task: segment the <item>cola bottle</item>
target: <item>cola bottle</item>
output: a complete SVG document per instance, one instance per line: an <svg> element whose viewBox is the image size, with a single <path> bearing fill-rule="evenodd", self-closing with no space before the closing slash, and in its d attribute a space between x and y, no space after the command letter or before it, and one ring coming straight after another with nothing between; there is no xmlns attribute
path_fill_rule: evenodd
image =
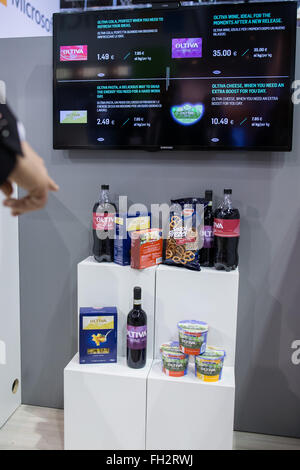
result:
<svg viewBox="0 0 300 470"><path fill-rule="evenodd" d="M99 262L113 262L114 258L114 247L115 227L116 205L110 201L109 192L109 185L102 185L100 195L99 201L95 203L93 210L93 240L94 238L93 252L94 258Z"/></svg>
<svg viewBox="0 0 300 470"><path fill-rule="evenodd" d="M213 228L214 223L213 204L213 191L208 189L205 193L205 199L206 205L204 211L204 225L203 242L203 246L199 253L200 265L204 267L212 267L214 264L214 239L213 234L214 226Z"/></svg>
<svg viewBox="0 0 300 470"><path fill-rule="evenodd" d="M215 252L214 257L214 265L217 270L222 270L229 271L234 270L237 268L239 260L238 249L240 234L240 214L238 209L233 207L231 197L232 193L232 189L224 189L224 200L220 206L216 209L214 217L214 248Z"/></svg>
<svg viewBox="0 0 300 470"><path fill-rule="evenodd" d="M134 294L133 309L129 312L127 320L127 363L128 367L136 369L142 368L145 366L147 358L147 316L145 312L142 308L142 303L141 296L142 292L141 287L134 287Z"/></svg>

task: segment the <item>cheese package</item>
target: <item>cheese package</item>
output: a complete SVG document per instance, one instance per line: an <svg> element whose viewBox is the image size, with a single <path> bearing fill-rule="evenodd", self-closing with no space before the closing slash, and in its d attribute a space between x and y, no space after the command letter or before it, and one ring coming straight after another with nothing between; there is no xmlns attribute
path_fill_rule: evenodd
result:
<svg viewBox="0 0 300 470"><path fill-rule="evenodd" d="M136 215L132 216L128 214L118 214L115 219L115 224L116 234L114 242L114 261L115 263L123 266L130 265L131 259L131 236L134 231L149 229L151 226L151 213L147 214L141 214L137 217Z"/></svg>
<svg viewBox="0 0 300 470"><path fill-rule="evenodd" d="M159 229L153 229L155 228L146 230L133 232L131 240L131 267L137 269L144 269L162 263L162 247L163 249L162 231Z"/></svg>
<svg viewBox="0 0 300 470"><path fill-rule="evenodd" d="M117 307L111 307L97 308L80 308L79 342L80 364L107 363L113 363L117 362L117 334L118 324Z"/></svg>

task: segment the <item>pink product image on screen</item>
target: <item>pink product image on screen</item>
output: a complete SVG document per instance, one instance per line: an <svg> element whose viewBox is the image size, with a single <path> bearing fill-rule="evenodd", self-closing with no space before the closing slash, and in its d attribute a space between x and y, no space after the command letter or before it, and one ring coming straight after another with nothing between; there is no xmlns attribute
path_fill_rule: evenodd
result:
<svg viewBox="0 0 300 470"><path fill-rule="evenodd" d="M88 59L88 46L86 45L77 45L73 46L61 46L60 49L60 61L87 61Z"/></svg>
<svg viewBox="0 0 300 470"><path fill-rule="evenodd" d="M172 40L172 59L190 58L202 58L202 38L177 38Z"/></svg>

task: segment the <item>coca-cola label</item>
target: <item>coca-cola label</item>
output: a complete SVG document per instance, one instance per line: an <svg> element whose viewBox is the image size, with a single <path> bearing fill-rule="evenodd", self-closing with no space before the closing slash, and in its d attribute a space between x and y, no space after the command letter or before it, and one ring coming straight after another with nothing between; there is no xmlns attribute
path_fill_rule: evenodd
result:
<svg viewBox="0 0 300 470"><path fill-rule="evenodd" d="M240 235L240 220L238 219L215 219L214 224L214 236L222 237L227 238L239 237Z"/></svg>
<svg viewBox="0 0 300 470"><path fill-rule="evenodd" d="M94 230L105 231L113 230L114 228L115 214L111 213L104 214L98 213L93 213L93 228Z"/></svg>
<svg viewBox="0 0 300 470"><path fill-rule="evenodd" d="M202 233L203 241L203 248L211 248L213 247L214 235L214 230L213 226L204 226L203 229Z"/></svg>
<svg viewBox="0 0 300 470"><path fill-rule="evenodd" d="M127 328L127 345L129 349L133 349L137 350L141 349L145 349L147 345L147 325L136 327L128 325Z"/></svg>

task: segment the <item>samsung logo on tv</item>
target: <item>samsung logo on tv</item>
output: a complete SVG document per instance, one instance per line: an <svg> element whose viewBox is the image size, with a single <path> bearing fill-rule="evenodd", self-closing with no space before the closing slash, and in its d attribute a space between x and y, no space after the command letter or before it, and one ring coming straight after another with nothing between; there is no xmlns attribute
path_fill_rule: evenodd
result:
<svg viewBox="0 0 300 470"><path fill-rule="evenodd" d="M30 2L26 0L11 0L11 4L17 8L38 26L39 26L43 29L44 29L48 32L52 32L52 19L51 19L47 17L37 8Z"/></svg>

